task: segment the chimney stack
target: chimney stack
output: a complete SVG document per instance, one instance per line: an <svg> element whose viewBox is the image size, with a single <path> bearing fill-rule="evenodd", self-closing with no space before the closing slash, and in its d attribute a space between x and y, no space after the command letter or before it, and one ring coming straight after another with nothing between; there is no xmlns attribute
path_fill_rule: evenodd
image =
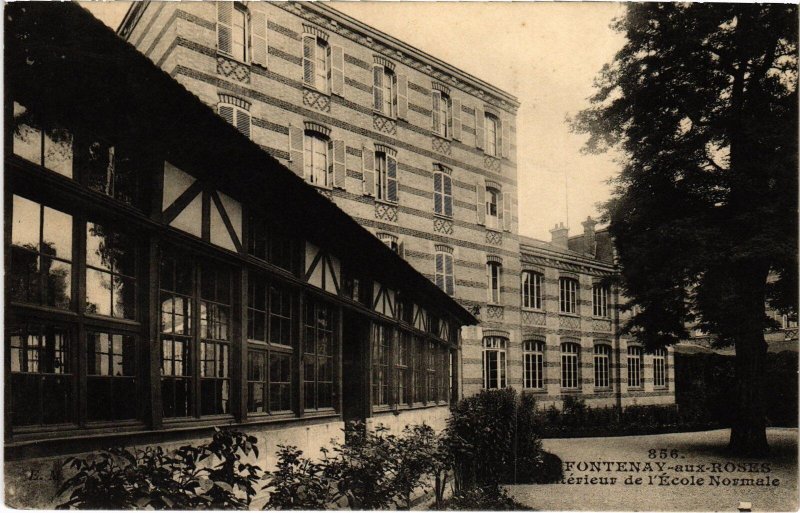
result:
<svg viewBox="0 0 800 513"><path fill-rule="evenodd" d="M554 245L560 247L564 249L568 249L568 227L565 227L563 222L557 224L550 231L552 237L551 242Z"/></svg>
<svg viewBox="0 0 800 513"><path fill-rule="evenodd" d="M583 239L584 243L584 252L593 256L596 254L596 244L595 227L598 222L594 220L588 215L587 218L582 224L584 231L584 235Z"/></svg>

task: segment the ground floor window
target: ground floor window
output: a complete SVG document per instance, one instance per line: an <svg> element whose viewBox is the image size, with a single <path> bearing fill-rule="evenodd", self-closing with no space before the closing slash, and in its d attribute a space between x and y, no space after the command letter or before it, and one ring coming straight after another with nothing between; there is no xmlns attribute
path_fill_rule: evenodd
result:
<svg viewBox="0 0 800 513"><path fill-rule="evenodd" d="M398 404L407 404L411 403L411 396L413 392L411 380L411 371L410 367L412 352L412 337L409 333L403 332L397 340L396 375L395 380L396 395Z"/></svg>
<svg viewBox="0 0 800 513"><path fill-rule="evenodd" d="M137 351L136 336L102 331L90 331L87 335L87 420L121 420L137 418L137 383L136 374Z"/></svg>
<svg viewBox="0 0 800 513"><path fill-rule="evenodd" d="M561 344L561 387L568 389L578 389L580 384L579 377L580 347L578 343L568 342Z"/></svg>
<svg viewBox="0 0 800 513"><path fill-rule="evenodd" d="M329 304L308 294L304 302L304 317L303 392L304 406L306 410L333 408L333 352L336 342L334 336L335 321L334 317L335 309Z"/></svg>
<svg viewBox="0 0 800 513"><path fill-rule="evenodd" d="M642 386L642 369L643 365L642 348L637 346L629 346L627 350L628 387L632 387L637 388Z"/></svg>
<svg viewBox="0 0 800 513"><path fill-rule="evenodd" d="M610 361L611 347L606 344L596 344L594 348L594 368L595 388L610 388Z"/></svg>
<svg viewBox="0 0 800 513"><path fill-rule="evenodd" d="M390 401L389 394L389 377L388 373L391 336L391 328L374 322L372 328L373 333L372 338L372 404L377 406L384 405L388 405Z"/></svg>
<svg viewBox="0 0 800 513"><path fill-rule="evenodd" d="M658 348L653 353L654 387L666 387L666 350L663 348Z"/></svg>
<svg viewBox="0 0 800 513"><path fill-rule="evenodd" d="M483 366L483 383L485 389L498 389L507 387L506 376L506 349L507 339L502 337L491 336L483 338Z"/></svg>
<svg viewBox="0 0 800 513"><path fill-rule="evenodd" d="M523 342L523 384L524 388L533 389L540 389L544 388L543 374L544 366L544 342L532 340Z"/></svg>

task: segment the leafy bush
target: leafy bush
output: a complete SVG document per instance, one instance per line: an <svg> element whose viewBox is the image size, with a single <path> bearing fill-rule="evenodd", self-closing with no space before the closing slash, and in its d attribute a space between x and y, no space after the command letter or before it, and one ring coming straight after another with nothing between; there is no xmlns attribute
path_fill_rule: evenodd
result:
<svg viewBox="0 0 800 513"><path fill-rule="evenodd" d="M459 491L446 501L444 501L438 509L445 510L480 511L515 511L530 510L532 509L515 501L501 488L494 486L488 486L486 487L476 487L465 490Z"/></svg>
<svg viewBox="0 0 800 513"><path fill-rule="evenodd" d="M514 389L509 388L502 390L485 390L477 395L460 400L452 410L447 429L448 442L454 458L454 468L457 488L470 488L474 486L496 486L500 483L533 482L536 474L543 466L541 444L537 431L539 422L536 415L535 401L531 395L524 394L518 399Z"/></svg>
<svg viewBox="0 0 800 513"><path fill-rule="evenodd" d="M109 449L87 459L69 458L63 464L75 473L63 483L57 492L58 497L71 490L68 500L58 505L58 509L247 509L255 492L254 485L258 480L259 467L242 461L242 456L258 455L255 437L236 431L216 430L211 442L196 447L187 445L168 453L160 447L130 450L125 448Z"/></svg>
<svg viewBox="0 0 800 513"><path fill-rule="evenodd" d="M269 498L263 509L278 510L320 510L325 509L336 500L335 486L328 470L327 458L320 464L302 456L302 451L293 446L279 445L277 455L278 459L276 471L265 472L264 478L268 483L261 489L269 491Z"/></svg>

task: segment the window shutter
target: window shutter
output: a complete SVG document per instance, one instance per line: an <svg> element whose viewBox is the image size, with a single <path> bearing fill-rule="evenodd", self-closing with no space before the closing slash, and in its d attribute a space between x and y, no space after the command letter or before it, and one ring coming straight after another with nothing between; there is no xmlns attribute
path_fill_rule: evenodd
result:
<svg viewBox="0 0 800 513"><path fill-rule="evenodd" d="M436 268L435 277L436 284L440 289L445 290L444 279L444 260L445 256L442 252L437 252L435 256L435 264Z"/></svg>
<svg viewBox="0 0 800 513"><path fill-rule="evenodd" d="M510 152L510 125L509 120L506 115L501 122L501 140L502 158L509 158Z"/></svg>
<svg viewBox="0 0 800 513"><path fill-rule="evenodd" d="M461 118L461 100L453 98L452 103L452 133L453 139L461 140L462 127Z"/></svg>
<svg viewBox="0 0 800 513"><path fill-rule="evenodd" d="M397 80L398 113L399 118L407 120L408 114L408 79L407 75L399 74Z"/></svg>
<svg viewBox="0 0 800 513"><path fill-rule="evenodd" d="M397 202L398 200L398 191L397 168L397 159L387 154L386 158L387 166L387 197L388 201Z"/></svg>
<svg viewBox="0 0 800 513"><path fill-rule="evenodd" d="M444 208L444 214L452 217L453 213L452 181L451 177L446 175L442 175L443 186Z"/></svg>
<svg viewBox="0 0 800 513"><path fill-rule="evenodd" d="M481 149L485 148L485 134L484 130L485 120L485 115L484 110L482 105L478 105L475 110L476 142L476 147Z"/></svg>
<svg viewBox="0 0 800 513"><path fill-rule="evenodd" d="M299 176L303 177L303 153L304 131L302 128L289 125L289 143L290 169Z"/></svg>
<svg viewBox="0 0 800 513"><path fill-rule="evenodd" d="M404 241L403 243L402 241L398 243L398 254L400 257L405 259L405 254Z"/></svg>
<svg viewBox="0 0 800 513"><path fill-rule="evenodd" d="M343 96L344 82L344 54L342 46L331 46L331 92L336 95Z"/></svg>
<svg viewBox="0 0 800 513"><path fill-rule="evenodd" d="M453 263L453 259L452 255L444 255L445 270L445 283L446 285L445 290L447 294L452 296L454 293L454 280Z"/></svg>
<svg viewBox="0 0 800 513"><path fill-rule="evenodd" d="M304 84L314 85L315 63L314 59L316 43L315 38L311 37L304 37L303 42L303 62Z"/></svg>
<svg viewBox="0 0 800 513"><path fill-rule="evenodd" d="M436 172L438 173L434 173L434 210L436 213L443 214L443 203L442 190L443 192L442 182L444 178L444 174Z"/></svg>
<svg viewBox="0 0 800 513"><path fill-rule="evenodd" d="M251 49L252 63L267 67L268 44L267 37L267 21L265 13L261 12L251 12L250 22L252 35L251 42Z"/></svg>
<svg viewBox="0 0 800 513"><path fill-rule="evenodd" d="M333 140L333 149L332 153L333 157L333 186L344 189L345 187L346 168L345 163L345 144L343 140Z"/></svg>
<svg viewBox="0 0 800 513"><path fill-rule="evenodd" d="M480 179L476 183L476 201L477 223L480 225L486 225L486 202L485 198L486 192L485 185Z"/></svg>
<svg viewBox="0 0 800 513"><path fill-rule="evenodd" d="M370 196L374 196L375 192L375 157L374 152L370 149L364 147L362 148L363 180L364 194Z"/></svg>
<svg viewBox="0 0 800 513"><path fill-rule="evenodd" d="M380 66L373 66L373 94L374 102L373 106L375 110L382 111L383 101L383 92L382 88L383 72L383 68Z"/></svg>
<svg viewBox="0 0 800 513"><path fill-rule="evenodd" d="M228 53L231 53L232 49L232 30L233 2L221 1L217 1L217 40L218 50Z"/></svg>
<svg viewBox="0 0 800 513"><path fill-rule="evenodd" d="M234 110L232 105L222 104L218 105L218 110L221 117L226 120L229 124L234 125Z"/></svg>
<svg viewBox="0 0 800 513"><path fill-rule="evenodd" d="M518 221L517 216L518 218L518 209L517 200L516 196L512 195L511 202L511 229L513 229L513 223L514 221Z"/></svg>
<svg viewBox="0 0 800 513"><path fill-rule="evenodd" d="M506 231L510 231L512 218L511 217L511 192L505 192L501 194L502 198L502 206L503 210L502 221L503 229Z"/></svg>
<svg viewBox="0 0 800 513"><path fill-rule="evenodd" d="M251 117L249 113L243 110L237 109L236 112L236 126L246 137L250 138L251 121Z"/></svg>
<svg viewBox="0 0 800 513"><path fill-rule="evenodd" d="M440 111L441 93L438 91L432 91L432 128L435 133L439 133L440 119L439 121Z"/></svg>

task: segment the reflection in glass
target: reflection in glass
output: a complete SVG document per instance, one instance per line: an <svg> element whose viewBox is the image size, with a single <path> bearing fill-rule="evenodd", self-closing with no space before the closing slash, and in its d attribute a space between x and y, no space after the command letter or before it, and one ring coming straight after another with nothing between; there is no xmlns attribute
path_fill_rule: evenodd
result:
<svg viewBox="0 0 800 513"><path fill-rule="evenodd" d="M14 132L12 145L13 153L27 160L36 164L41 164L42 138L41 131L38 124L28 109L14 101L13 110L14 123L13 128Z"/></svg>
<svg viewBox="0 0 800 513"><path fill-rule="evenodd" d="M133 240L122 232L110 230L99 224L88 222L86 234L86 262L87 266L86 283L86 312L91 313L129 319L135 318L135 259L136 249Z"/></svg>
<svg viewBox="0 0 800 513"><path fill-rule="evenodd" d="M73 173L73 135L67 130L58 128L50 129L45 132L44 147L44 166L49 169L72 179Z"/></svg>

